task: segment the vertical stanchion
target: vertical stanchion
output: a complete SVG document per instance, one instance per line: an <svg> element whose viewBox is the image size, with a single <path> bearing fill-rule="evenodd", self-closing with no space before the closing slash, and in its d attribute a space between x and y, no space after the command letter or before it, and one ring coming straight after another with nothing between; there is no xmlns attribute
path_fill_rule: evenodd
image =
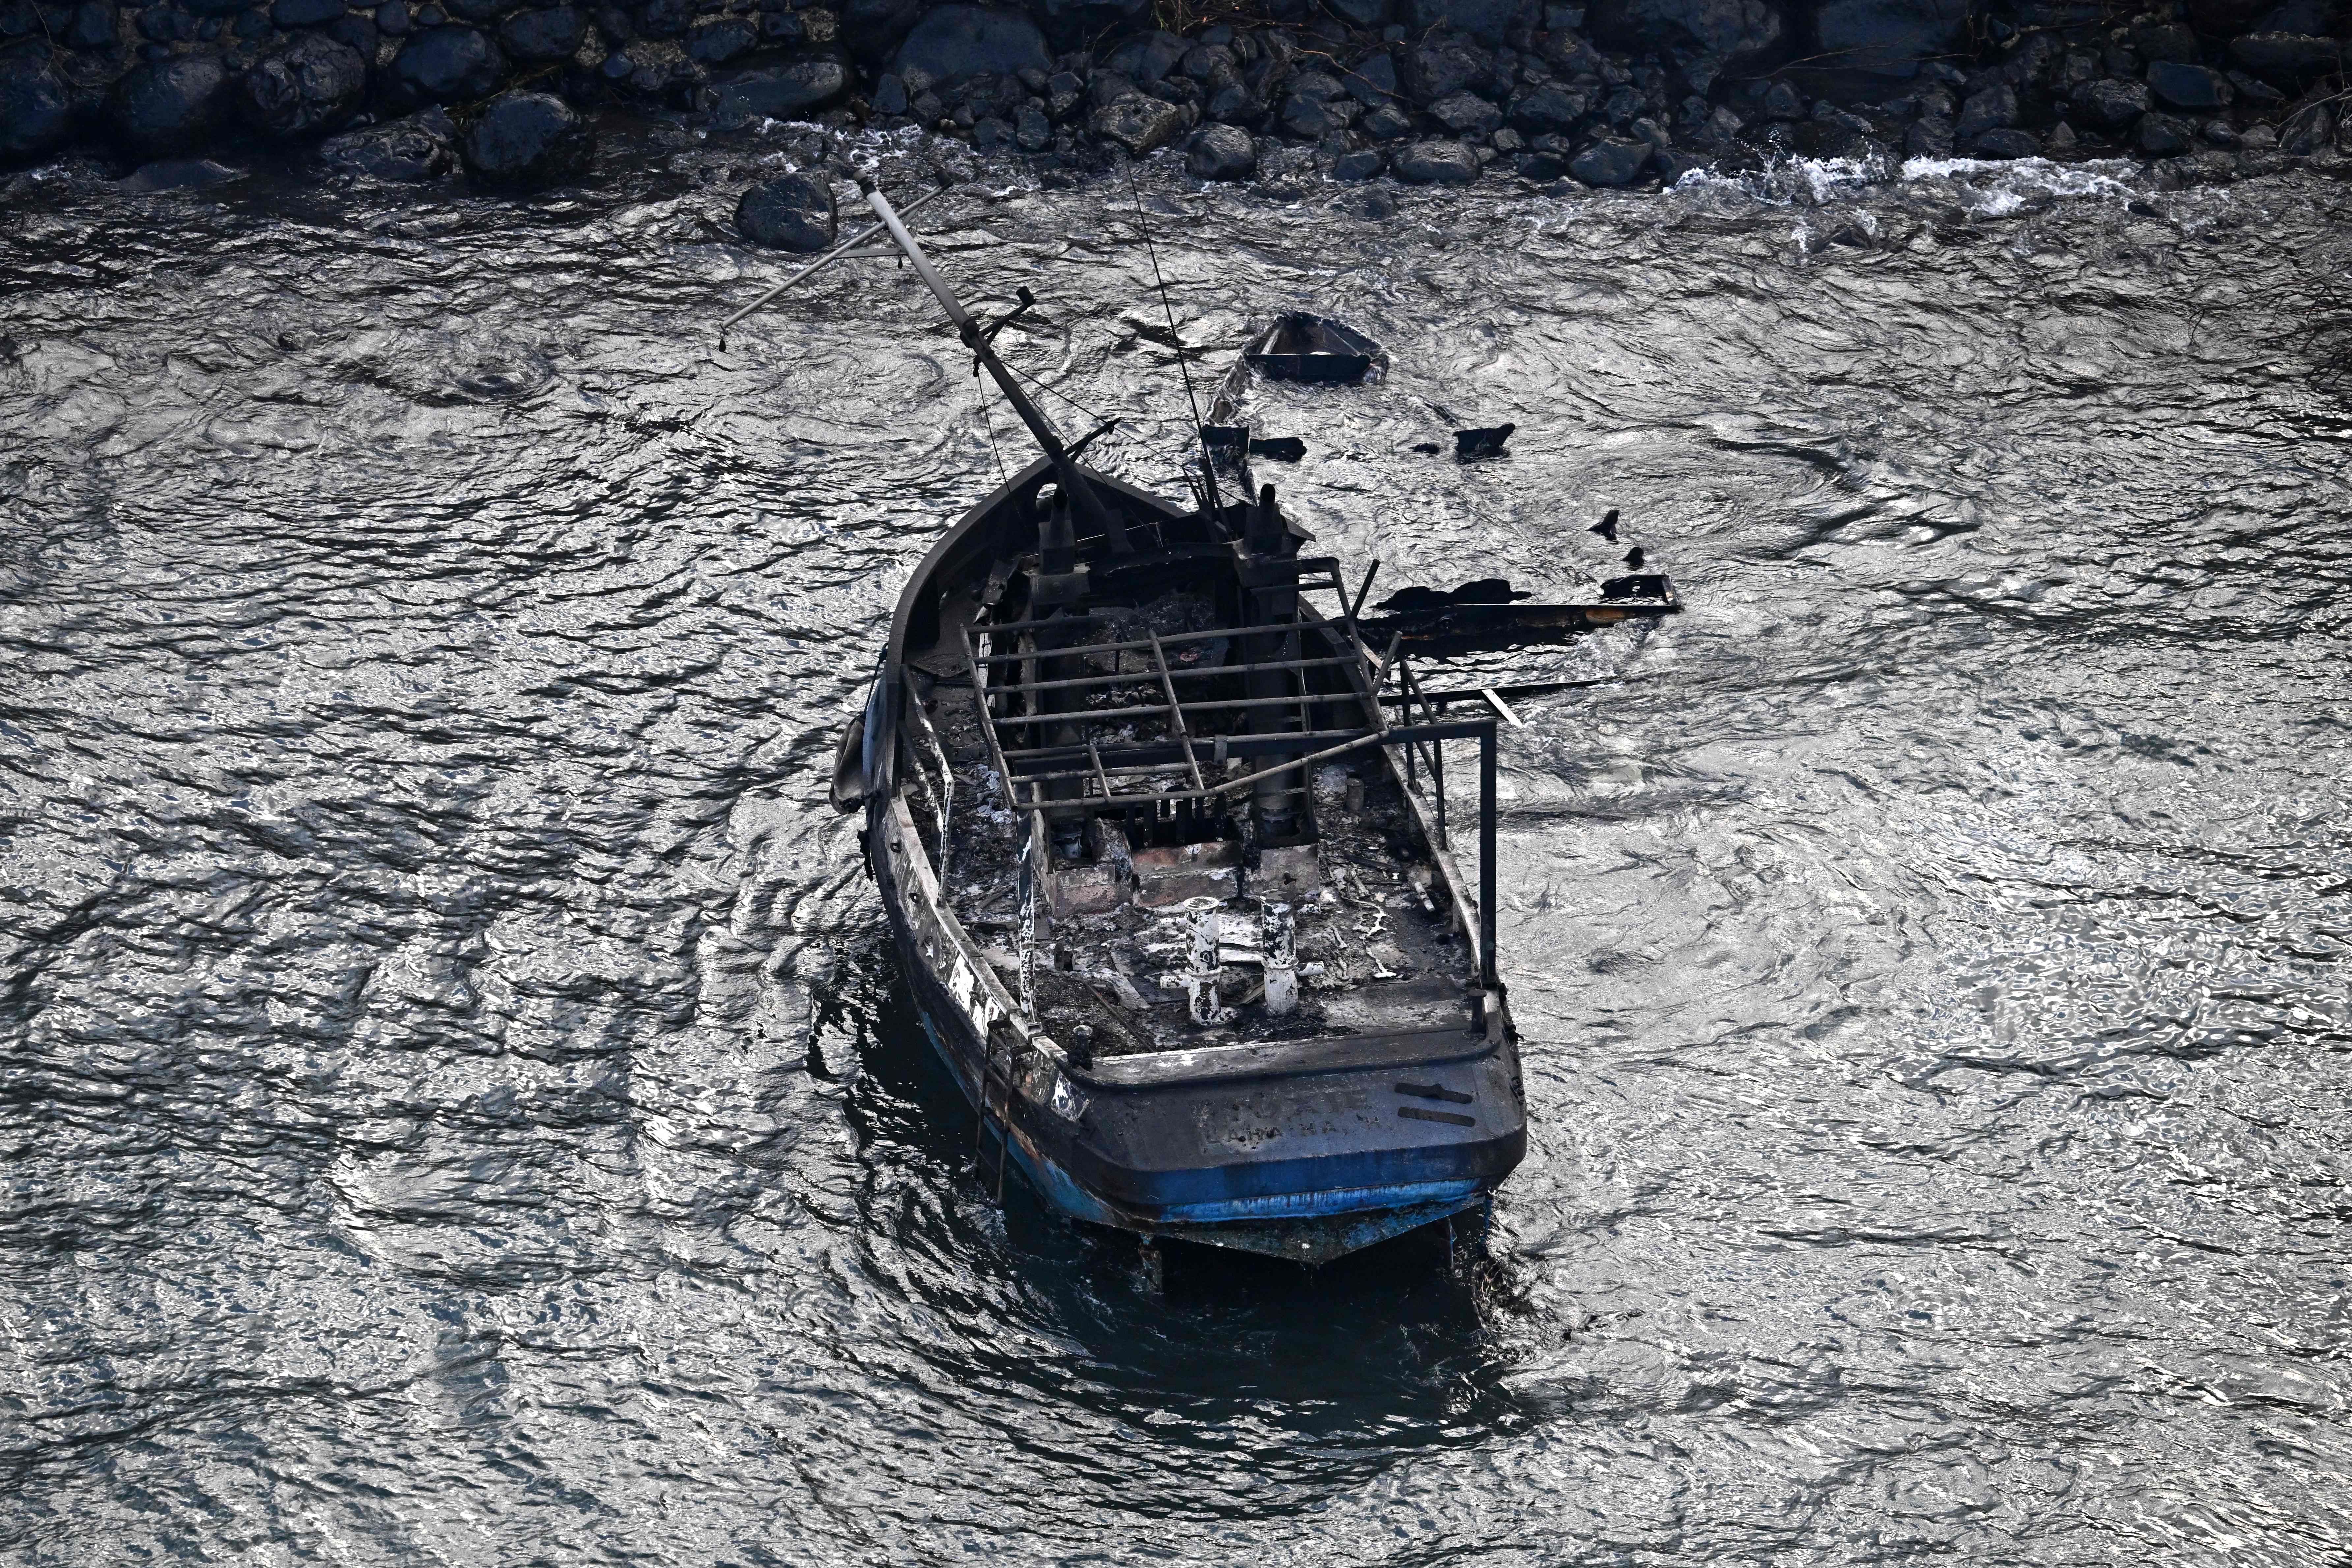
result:
<svg viewBox="0 0 2352 1568"><path fill-rule="evenodd" d="M1480 870L1479 914L1481 941L1482 984L1490 991L1496 987L1498 970L1496 950L1497 925L1497 802L1496 723L1491 719L1480 729Z"/></svg>

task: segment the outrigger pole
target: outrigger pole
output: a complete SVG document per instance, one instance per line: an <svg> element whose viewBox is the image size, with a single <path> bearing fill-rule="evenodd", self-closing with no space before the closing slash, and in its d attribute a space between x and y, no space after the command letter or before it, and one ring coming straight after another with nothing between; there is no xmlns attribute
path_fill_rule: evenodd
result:
<svg viewBox="0 0 2352 1568"><path fill-rule="evenodd" d="M943 307L964 344L987 371L1054 465L1058 482L1080 519L1107 535L1112 550L1124 553L1132 549L1126 529L1106 506L1044 414L1029 400L992 347L994 334L1034 307L1034 299L1024 287L1018 291L1019 305L1006 315L985 327L965 309L901 221L900 216L872 178L860 178L860 188L881 225Z"/></svg>
<svg viewBox="0 0 2352 1568"><path fill-rule="evenodd" d="M736 323L761 309L790 289L819 270L854 252L856 247L883 233L883 226L877 223L837 245L819 259L801 268L724 320L719 328L722 351L725 345L725 335ZM947 186L918 197L904 211L909 214L947 192Z"/></svg>
<svg viewBox="0 0 2352 1568"><path fill-rule="evenodd" d="M1020 289L1017 309L984 326L967 310L904 226L901 210L895 208L870 177L860 176L858 184L878 221L799 270L727 318L720 325L722 347L726 331L812 274L854 252L856 247L886 233L936 296L978 364L984 366L1055 467L1057 481L1079 519L1106 535L1113 550L1125 554L1133 549L1126 528L1102 501L1053 426L1025 395L992 347L994 334L1033 308L1035 301L1025 288ZM947 192L944 187L919 196L903 209L908 215Z"/></svg>

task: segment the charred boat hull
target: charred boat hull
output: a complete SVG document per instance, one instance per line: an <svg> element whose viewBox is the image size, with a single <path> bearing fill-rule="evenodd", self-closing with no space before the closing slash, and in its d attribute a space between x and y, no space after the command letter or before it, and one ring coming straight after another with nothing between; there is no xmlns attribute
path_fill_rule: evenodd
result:
<svg viewBox="0 0 2352 1568"><path fill-rule="evenodd" d="M1353 786L1325 808L1321 848L1326 872L1350 892L1324 891L1333 925L1413 921L1423 945L1385 948L1400 974L1314 995L1286 1027L1196 1026L1170 1001L1137 1006L1132 984L1122 1019L1108 1018L1110 987L1087 981L1097 1037L1153 1036L1146 1048L1082 1055L1050 1035L1056 987L1077 983L1053 972L1026 1000L986 883L997 856L986 844L991 768L975 766L974 737L989 725L987 615L974 602L1034 522L1049 466L1040 463L976 508L936 547L902 595L885 666L837 770L835 800L863 809L866 853L927 1036L979 1117L983 1181L1026 1180L1048 1207L1078 1221L1318 1263L1484 1204L1525 1154L1519 1058L1499 989L1482 986L1477 952L1492 940L1441 851L1430 859L1427 888L1398 879L1382 900L1356 896L1364 874L1348 869L1349 813ZM1152 530L1167 563L1141 575L1234 573L1213 524L1097 475L1094 482L1137 531ZM1352 760L1373 788L1363 810L1388 809L1381 830L1420 843L1431 828L1371 721ZM1087 948L1090 927L1170 921L1167 906L1143 910L1149 869L1131 869L1125 903L1038 916L1066 952ZM1045 907L1101 896L1092 870L1031 844L1045 863ZM1296 853L1276 850L1230 867L1233 898L1190 900L1244 906ZM1343 628L1309 619L1301 634L1308 659L1342 675L1356 657ZM1335 687L1316 700L1378 712L1370 689ZM1106 592L1120 580L1115 561L1095 558ZM1084 797L1108 816L1116 794ZM1031 764L991 754L1010 773Z"/></svg>
<svg viewBox="0 0 2352 1568"><path fill-rule="evenodd" d="M1029 1181L1047 1205L1076 1220L1315 1262L1486 1204L1525 1153L1524 1095L1515 1034L1496 959L1496 720L1512 717L1501 692L1478 690L1495 716L1456 721L1406 672L1404 644L1457 628L1394 626L1376 654L1358 616L1372 576L1349 595L1335 558L1303 555L1308 536L1248 474L1249 440L1222 394L1202 427L1190 508L1178 507L1080 465L1077 456L1112 423L1067 444L992 345L1036 300L985 322L968 310L871 181L866 203L1045 456L968 512L930 551L902 593L869 700L836 756L830 790L837 809L864 813L863 843L926 1033L977 1113L982 1178ZM1354 379L1384 366L1378 346L1332 322L1296 314L1280 320L1236 369ZM1446 748L1475 743L1475 895L1450 842ZM1486 595L1483 580L1444 598L1447 606ZM1579 626L1615 618L1597 607L1575 606ZM1268 458L1297 455L1286 440L1255 444Z"/></svg>
<svg viewBox="0 0 2352 1568"><path fill-rule="evenodd" d="M1465 1030L1349 1042L1344 1065L1307 1061L1173 1073L1154 1083L1116 1070L1061 1071L1058 1080L1019 1093L1001 1047L994 1061L978 1016L925 956L931 945L919 897L911 904L887 854L875 858L884 905L927 1038L980 1119L981 1173L999 1186L1017 1173L1049 1208L1075 1221L1318 1264L1485 1204L1526 1152L1516 1049ZM1400 1116L1410 1110L1431 1110L1446 1121ZM1402 1142L1398 1123L1418 1122Z"/></svg>

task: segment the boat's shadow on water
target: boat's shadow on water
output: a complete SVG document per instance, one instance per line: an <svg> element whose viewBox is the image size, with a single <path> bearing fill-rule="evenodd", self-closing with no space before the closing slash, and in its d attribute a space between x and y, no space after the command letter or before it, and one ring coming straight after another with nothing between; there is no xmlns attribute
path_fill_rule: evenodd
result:
<svg viewBox="0 0 2352 1568"><path fill-rule="evenodd" d="M868 1179L858 1246L878 1268L946 1304L972 1334L1058 1340L1066 1354L1028 1363L1036 1384L1088 1404L1165 1401L1193 1426L1278 1410L1283 1426L1344 1442L1358 1434L1383 1448L1429 1440L1452 1443L1517 1425L1526 1414L1504 1383L1525 1335L1510 1260L1494 1256L1455 1266L1443 1225L1429 1226L1317 1268L1189 1243L1165 1242L1156 1284L1137 1237L1074 1223L1050 1211L1014 1173L998 1198L992 1164L978 1158L978 1119L926 1038L896 954L878 938L843 958L834 992L818 995L819 1033L829 1016L852 1027L854 1045L813 1045L813 1058L849 1084L844 1110Z"/></svg>

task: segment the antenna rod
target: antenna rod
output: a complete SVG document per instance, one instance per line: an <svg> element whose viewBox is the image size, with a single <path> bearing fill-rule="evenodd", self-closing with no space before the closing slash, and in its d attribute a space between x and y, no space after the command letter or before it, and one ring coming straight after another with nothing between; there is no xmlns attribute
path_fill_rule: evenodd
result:
<svg viewBox="0 0 2352 1568"><path fill-rule="evenodd" d="M1182 342L1174 320L1168 288L1157 260L1156 250L1135 176L1133 162L1129 161L1126 172L1138 215L1138 226L1145 243L1185 390L1201 454L1201 468L1205 486L1204 499L1213 518L1222 523L1223 509L1211 455Z"/></svg>
<svg viewBox="0 0 2352 1568"><path fill-rule="evenodd" d="M1067 450L1049 420L1031 403L993 350L987 333L965 308L902 223L899 216L874 181L861 178L860 187L881 224L940 303L963 342L1003 392L1011 405L1054 464L1057 480L1081 519L1106 534L1114 552L1125 553L1132 549L1125 526L1113 515Z"/></svg>

